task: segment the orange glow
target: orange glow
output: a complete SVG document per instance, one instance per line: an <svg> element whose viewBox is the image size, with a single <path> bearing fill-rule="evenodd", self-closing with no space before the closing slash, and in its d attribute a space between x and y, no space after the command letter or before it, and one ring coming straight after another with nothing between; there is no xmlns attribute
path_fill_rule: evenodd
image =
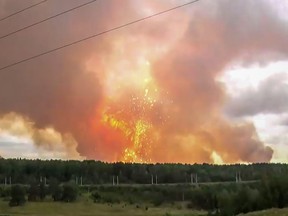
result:
<svg viewBox="0 0 288 216"><path fill-rule="evenodd" d="M86 63L87 69L96 73L100 83L102 92L101 105L97 104L97 114L93 118L96 123L91 133L96 143L89 144L88 151L93 148L93 144L98 148L89 157L111 161L136 162L174 162L195 163L208 162L212 163L252 161L268 161L272 153L259 141L255 142L251 133L254 129L248 125L238 127L225 120L222 116L221 110L225 96L222 87L215 81L223 67L222 60L218 63L214 61L215 55L209 51L217 39L222 39L221 27L213 20L201 16L201 25L193 21L189 15L181 12L172 16L164 16L143 25L141 29L132 27L129 32L123 31L109 37L106 42L108 52L103 55L96 53ZM247 156L245 150L250 143L254 148L254 152ZM193 29L200 34L190 33L191 22L193 22ZM238 143L233 148L227 143ZM163 32L157 31L164 26ZM212 58L207 63L207 57ZM197 42L205 39L201 44ZM242 136L246 136L243 142Z"/></svg>
<svg viewBox="0 0 288 216"><path fill-rule="evenodd" d="M125 138L125 144L126 148L123 151L119 159L124 162L140 162L142 163L147 162L151 162L151 158L149 158L149 152L151 141L148 135L149 131L152 127L152 125L143 119L143 115L137 116L138 115L133 116L130 114L132 116L129 116L129 113L126 113L126 118L130 118L125 121L123 116L119 115L119 119L112 114L104 113L102 120L105 126L107 125L117 131L121 132ZM142 108L145 109L145 107Z"/></svg>

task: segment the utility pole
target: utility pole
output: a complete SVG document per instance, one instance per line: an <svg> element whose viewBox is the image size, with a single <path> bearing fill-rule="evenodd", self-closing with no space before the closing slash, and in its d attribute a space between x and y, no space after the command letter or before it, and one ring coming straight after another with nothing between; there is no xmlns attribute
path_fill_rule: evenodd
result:
<svg viewBox="0 0 288 216"><path fill-rule="evenodd" d="M114 187L115 183L115 176L113 174L112 180L112 184Z"/></svg>
<svg viewBox="0 0 288 216"><path fill-rule="evenodd" d="M156 174L156 186L158 183L158 176Z"/></svg>
<svg viewBox="0 0 288 216"><path fill-rule="evenodd" d="M236 174L236 183L243 181L241 179L241 174L242 173L238 172Z"/></svg>
<svg viewBox="0 0 288 216"><path fill-rule="evenodd" d="M119 185L119 178L117 174L117 185Z"/></svg>
<svg viewBox="0 0 288 216"><path fill-rule="evenodd" d="M44 185L47 186L47 180L45 175L44 180Z"/></svg>
<svg viewBox="0 0 288 216"><path fill-rule="evenodd" d="M195 174L191 174L190 176L191 180L191 184L198 184L198 177L197 173Z"/></svg>
<svg viewBox="0 0 288 216"><path fill-rule="evenodd" d="M153 175L151 175L151 182L152 186L154 183L153 179Z"/></svg>

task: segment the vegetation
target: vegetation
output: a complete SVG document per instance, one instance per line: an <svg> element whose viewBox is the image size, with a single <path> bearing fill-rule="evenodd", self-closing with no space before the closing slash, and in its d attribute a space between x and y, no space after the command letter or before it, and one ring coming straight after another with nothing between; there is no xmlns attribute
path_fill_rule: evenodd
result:
<svg viewBox="0 0 288 216"><path fill-rule="evenodd" d="M67 202L72 202L76 201L78 194L78 187L75 185L71 183L66 183L68 184L64 184L63 189L62 199L60 200Z"/></svg>
<svg viewBox="0 0 288 216"><path fill-rule="evenodd" d="M265 176L271 176L288 173L288 166L283 164L264 164L242 165L223 165L223 166L203 164L186 165L180 164L139 164L107 163L96 161L70 161L50 160L50 161L14 159L0 159L0 181L4 184L5 178L8 185L11 178L12 184L16 184L14 183L29 185L34 181L39 182L42 178L42 182L46 180L49 185L50 181L66 182L73 181L83 185L100 184L112 184L113 177L118 176L120 184L151 184L151 176L157 177L158 183L189 183L191 179L191 174L197 174L199 182L234 182L236 173L241 173L241 178L246 181L253 180L258 180Z"/></svg>
<svg viewBox="0 0 288 216"><path fill-rule="evenodd" d="M11 198L9 204L9 205L13 207L14 206L18 206L23 205L26 201L25 197L26 193L24 188L18 185L13 185L11 188Z"/></svg>
<svg viewBox="0 0 288 216"><path fill-rule="evenodd" d="M0 188L0 196L7 206L22 206L28 199L27 207L21 207L23 210L32 206L59 205L70 206L66 203L73 203L77 206L87 204L94 209L94 205L100 207L105 206L126 209L129 213L130 209L138 209L139 216L146 211L151 213L153 209L159 211L163 215L171 215L171 211L162 212L158 209L167 209L182 210L193 216L196 211L201 214L223 216L229 216L275 208L279 209L288 207L288 173L287 165L277 164L231 165L220 166L206 165L156 164L157 165L116 163L112 164L90 161L66 161L8 160L0 159L0 180L4 183ZM196 183L195 174L197 174L198 183ZM23 177L18 179L19 172ZM7 210L8 213L17 210ZM10 186L10 178L12 183Z"/></svg>
<svg viewBox="0 0 288 216"><path fill-rule="evenodd" d="M288 210L287 208L285 209L272 209L260 211L246 214L242 214L238 216L287 216L288 214Z"/></svg>

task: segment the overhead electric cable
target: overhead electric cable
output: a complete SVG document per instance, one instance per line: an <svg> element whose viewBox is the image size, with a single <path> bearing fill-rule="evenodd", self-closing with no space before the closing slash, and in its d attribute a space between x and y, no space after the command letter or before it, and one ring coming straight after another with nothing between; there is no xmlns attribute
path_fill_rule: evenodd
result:
<svg viewBox="0 0 288 216"><path fill-rule="evenodd" d="M42 1L41 1L32 5L22 9L7 16L2 18L0 18L0 21L6 20L7 19L18 14L30 9L44 3L48 1L49 0L44 0Z"/></svg>
<svg viewBox="0 0 288 216"><path fill-rule="evenodd" d="M47 21L62 15L75 10L90 4L95 2L98 0L93 0L88 2L87 2L83 4L77 6L67 10L55 15L53 15L40 21L38 21L34 23L27 26L23 27L19 29L9 33L2 36L0 36L0 39L3 39L7 37L15 34L22 31L32 27L40 24Z"/></svg>
<svg viewBox="0 0 288 216"><path fill-rule="evenodd" d="M102 35L111 32L124 28L130 25L132 25L136 23L141 22L145 20L150 19L152 18L177 9L190 5L199 1L201 0L195 0L181 5L179 5L174 7L157 13L138 19L122 25L106 30L101 32L73 42L57 47L52 49L33 56L27 58L8 65L0 68L0 70L3 70L22 63L39 57L62 49L82 42Z"/></svg>

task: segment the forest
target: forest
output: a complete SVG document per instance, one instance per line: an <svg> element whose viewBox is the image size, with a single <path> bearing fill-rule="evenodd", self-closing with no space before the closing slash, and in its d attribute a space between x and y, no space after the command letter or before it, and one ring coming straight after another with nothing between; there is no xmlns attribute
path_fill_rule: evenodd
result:
<svg viewBox="0 0 288 216"><path fill-rule="evenodd" d="M206 215L216 215L227 216L273 208L283 208L288 207L288 166L284 164L251 164L247 165L241 164L229 165L189 164L144 164L106 163L98 161L74 161L46 160L0 159L0 197L11 206L21 206L28 202L41 202L45 201L71 203L86 197L94 203L133 205L148 210L151 206L155 207L169 205L179 208L204 211Z"/></svg>

